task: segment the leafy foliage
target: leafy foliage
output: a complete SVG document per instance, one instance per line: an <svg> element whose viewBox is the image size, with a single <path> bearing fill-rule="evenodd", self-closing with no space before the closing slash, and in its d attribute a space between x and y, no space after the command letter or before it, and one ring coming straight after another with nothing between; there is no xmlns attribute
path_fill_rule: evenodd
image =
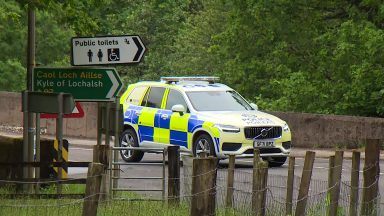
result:
<svg viewBox="0 0 384 216"><path fill-rule="evenodd" d="M384 87L383 58L381 52L384 47L384 2L376 0L342 0L338 1L326 0L275 0L267 1L245 0L188 0L166 1L152 0L145 1L119 0L52 1L48 0L5 0L0 3L0 88L4 90L17 91L21 90L24 82L25 68L27 5L32 4L37 8L37 63L43 66L69 66L70 37L79 36L134 34L140 35L148 49L143 62L139 64L126 66L118 66L117 69L127 84L141 80L158 80L160 76L197 75L216 75L221 77L222 81L237 90L248 99L255 102L263 109L272 110L374 116L384 117ZM18 82L13 86L8 83Z"/></svg>

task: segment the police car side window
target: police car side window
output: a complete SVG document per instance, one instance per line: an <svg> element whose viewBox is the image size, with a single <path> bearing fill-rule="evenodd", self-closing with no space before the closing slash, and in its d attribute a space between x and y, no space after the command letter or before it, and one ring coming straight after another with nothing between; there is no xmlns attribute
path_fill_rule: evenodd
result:
<svg viewBox="0 0 384 216"><path fill-rule="evenodd" d="M126 102L135 105L139 105L143 96L147 88L146 86L139 86L132 90L132 91L126 100Z"/></svg>
<svg viewBox="0 0 384 216"><path fill-rule="evenodd" d="M146 97L146 101L147 102L143 101L142 105L148 107L157 108L161 108L162 99L165 91L165 88L161 87L151 87L147 96Z"/></svg>
<svg viewBox="0 0 384 216"><path fill-rule="evenodd" d="M184 98L181 93L175 90L171 89L169 92L167 100L166 107L167 110L171 110L174 105L180 104L184 106L186 109L188 113L189 111L189 110Z"/></svg>

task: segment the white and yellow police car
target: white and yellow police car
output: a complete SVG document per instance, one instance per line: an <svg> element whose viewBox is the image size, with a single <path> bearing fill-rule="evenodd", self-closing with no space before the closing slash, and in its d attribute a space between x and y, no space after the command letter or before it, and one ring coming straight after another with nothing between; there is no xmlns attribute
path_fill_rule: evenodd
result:
<svg viewBox="0 0 384 216"><path fill-rule="evenodd" d="M284 164L291 148L291 132L286 122L272 115L259 111L254 103L250 104L234 90L224 84L216 83L218 77L165 77L159 82L140 82L130 85L122 96L120 102L123 106L124 114L124 130L120 138L120 147L161 147L169 145L179 145L182 151L188 152L196 156L202 151L219 158L224 158L229 154L235 154L246 157L253 156L253 147L260 148L260 155L269 162L270 166L280 166ZM123 150L119 153L126 162L140 161L145 153L135 150Z"/></svg>

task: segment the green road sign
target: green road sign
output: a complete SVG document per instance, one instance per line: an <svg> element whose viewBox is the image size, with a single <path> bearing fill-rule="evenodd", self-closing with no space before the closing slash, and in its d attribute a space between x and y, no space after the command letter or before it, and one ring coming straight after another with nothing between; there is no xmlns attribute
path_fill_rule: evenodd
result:
<svg viewBox="0 0 384 216"><path fill-rule="evenodd" d="M33 77L33 91L52 92L60 92L71 93L76 101L109 101L114 99L120 91L122 87L122 82L117 72L114 68L46 68L38 67L34 68Z"/></svg>

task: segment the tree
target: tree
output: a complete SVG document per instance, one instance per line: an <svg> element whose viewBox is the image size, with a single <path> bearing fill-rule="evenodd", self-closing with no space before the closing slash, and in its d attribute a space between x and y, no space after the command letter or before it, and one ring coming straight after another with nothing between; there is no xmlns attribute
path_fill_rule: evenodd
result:
<svg viewBox="0 0 384 216"><path fill-rule="evenodd" d="M261 109L272 110L374 116L384 116L384 94L382 50L384 45L384 2L375 0L343 0L339 1L325 0L274 0L268 1L246 0L184 0L170 1L150 0L146 1L118 0L53 1L49 0L5 0L0 3L0 75L3 85L1 89L19 91L20 87L5 85L16 82L10 75L15 70L15 77L22 77L22 68L26 68L26 5L33 3L37 10L37 63L43 66L69 66L70 39L74 36L119 35L140 35L148 49L141 64L116 67L125 83L129 84L141 80L157 80L162 76L216 75L221 77L221 81L234 88L251 101L256 102Z"/></svg>
<svg viewBox="0 0 384 216"><path fill-rule="evenodd" d="M0 60L0 91L20 91L24 89L26 84L25 83L26 71L25 69L18 60L8 60L4 62Z"/></svg>

